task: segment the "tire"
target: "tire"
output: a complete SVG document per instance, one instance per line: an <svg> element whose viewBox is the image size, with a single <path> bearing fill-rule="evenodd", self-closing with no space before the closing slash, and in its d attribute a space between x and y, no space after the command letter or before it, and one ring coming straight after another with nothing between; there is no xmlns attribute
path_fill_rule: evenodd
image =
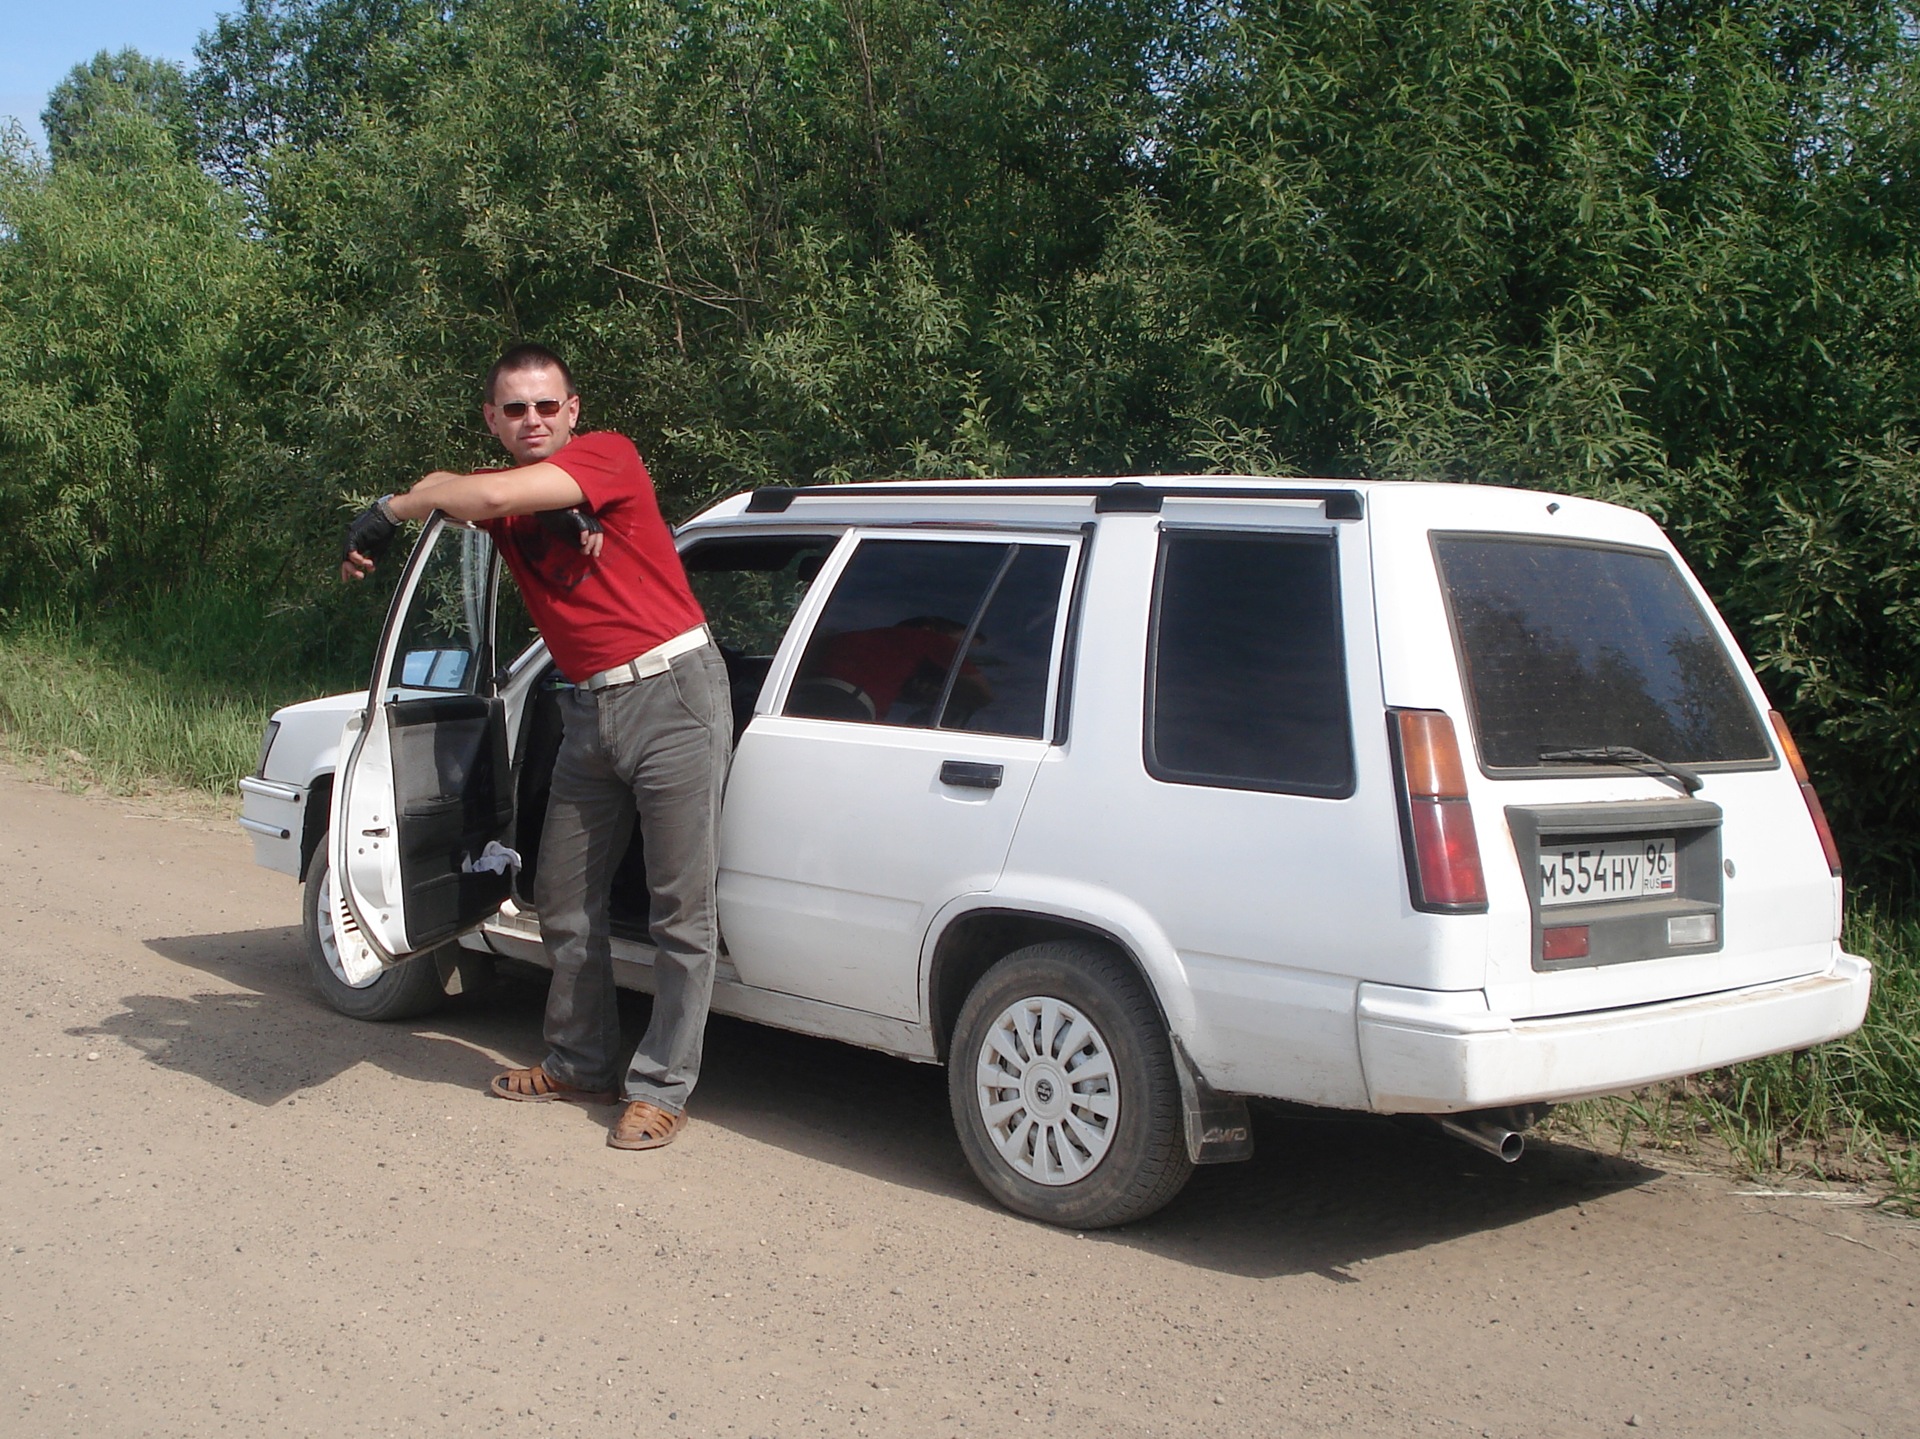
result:
<svg viewBox="0 0 1920 1439"><path fill-rule="evenodd" d="M435 951L419 955L382 972L360 987L350 983L342 970L334 942L330 902L329 835L323 834L307 867L302 904L305 954L310 975L324 1000L337 1011L352 1018L371 1021L395 1021L420 1016L438 1007L447 998Z"/></svg>
<svg viewBox="0 0 1920 1439"><path fill-rule="evenodd" d="M996 963L970 992L958 1018L948 1059L949 1103L964 1154L983 1186L1006 1207L1032 1218L1075 1228L1103 1228L1135 1221L1159 1210L1178 1194L1194 1168L1185 1147L1181 1098L1170 1042L1152 997L1133 969L1111 950L1091 941L1044 942L1016 951Z"/></svg>

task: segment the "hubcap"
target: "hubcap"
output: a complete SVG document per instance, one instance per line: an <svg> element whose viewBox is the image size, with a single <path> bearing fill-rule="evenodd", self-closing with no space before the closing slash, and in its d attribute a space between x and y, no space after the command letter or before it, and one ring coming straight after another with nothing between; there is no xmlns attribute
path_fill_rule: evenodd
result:
<svg viewBox="0 0 1920 1439"><path fill-rule="evenodd" d="M1121 1098L1112 1058L1103 1036L1083 1014L1062 1000L1041 996L1017 1000L995 1019L976 1058L975 1098L988 1132L1003 1159L1024 1178L1048 1186L1063 1186L1084 1178L1100 1164L1109 1150L1120 1113Z"/></svg>
<svg viewBox="0 0 1920 1439"><path fill-rule="evenodd" d="M317 901L319 912L318 935L322 955L335 978L348 987L357 989L369 987L379 979L385 971L377 971L358 983L347 975L341 959L336 931L336 899L329 865L322 873Z"/></svg>

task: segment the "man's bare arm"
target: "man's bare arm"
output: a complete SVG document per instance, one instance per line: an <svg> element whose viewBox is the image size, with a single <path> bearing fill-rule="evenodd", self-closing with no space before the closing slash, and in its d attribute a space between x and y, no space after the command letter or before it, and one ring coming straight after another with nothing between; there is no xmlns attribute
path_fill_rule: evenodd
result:
<svg viewBox="0 0 1920 1439"><path fill-rule="evenodd" d="M584 503L585 496L572 476L559 466L544 462L495 472L470 473L432 472L404 493L394 495L389 502L396 518L403 520L425 520L437 509L456 519L473 521L568 508Z"/></svg>
<svg viewBox="0 0 1920 1439"><path fill-rule="evenodd" d="M394 521L425 520L437 509L458 520L471 521L570 508L585 503L585 496L574 479L561 467L544 462L496 472L463 473L439 471L430 473L405 492L387 498L386 507ZM372 557L349 549L340 568L343 580L364 579L376 566ZM596 529L581 534L581 549L589 558L599 555L603 535Z"/></svg>

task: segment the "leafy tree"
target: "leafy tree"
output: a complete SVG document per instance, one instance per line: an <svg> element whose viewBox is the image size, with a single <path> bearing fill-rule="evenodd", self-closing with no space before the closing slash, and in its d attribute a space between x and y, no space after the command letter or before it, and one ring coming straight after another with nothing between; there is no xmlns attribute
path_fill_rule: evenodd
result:
<svg viewBox="0 0 1920 1439"><path fill-rule="evenodd" d="M72 157L119 130L105 123L108 117L123 114L144 115L158 122L172 137L181 154L190 153L192 141L192 116L188 105L186 77L179 67L170 61L150 58L129 47L114 54L103 49L91 60L75 66L50 94L41 118L54 162Z"/></svg>
<svg viewBox="0 0 1920 1439"><path fill-rule="evenodd" d="M442 8L425 0L244 0L236 12L221 15L195 48L199 63L191 78L190 95L200 155L214 175L258 201L264 188L266 166L277 147L307 148L344 132L350 111L372 97L371 77L379 50L425 20L441 17Z"/></svg>
<svg viewBox="0 0 1920 1439"><path fill-rule="evenodd" d="M213 549L273 545L275 570L317 575L343 507L438 465L487 457L472 381L504 344L537 337L569 352L587 389L589 418L638 437L674 510L742 484L894 474L1258 469L1525 484L1622 500L1659 515L1718 597L1823 777L1850 857L1879 883L1920 893L1920 603L1911 592L1920 542L1920 183L1920 20L1908 0L1599 0L1276 0L434 0L247 0L204 40L186 95L202 162L250 214L151 148L153 124L74 127L132 148L61 152L50 172L16 155L0 188L0 367L56 385L54 414L0 419L0 458L37 457L0 490L13 557L31 534L41 572L79 573L85 558L149 574L159 528L125 524L177 490L205 495ZM188 375L229 379L217 458L165 438ZM120 306L101 277L138 262L158 279ZM30 263L55 278L41 301L20 292ZM191 275L208 303L176 304Z"/></svg>
<svg viewBox="0 0 1920 1439"><path fill-rule="evenodd" d="M242 233L238 205L178 152L175 137L153 115L127 110L95 113L85 139L49 168L38 162L16 134L0 156L0 385L14 400L0 415L0 606L56 597L88 602L206 570L224 558L223 538L247 507L246 484L234 464L245 451L250 406L229 363L241 315L262 278L262 254Z"/></svg>
<svg viewBox="0 0 1920 1439"><path fill-rule="evenodd" d="M419 396L411 415L447 414L447 390L430 402L421 388L473 373L513 335L540 333L592 358L615 421L635 429L690 497L754 474L847 474L916 466L934 454L987 452L956 434L991 409L969 376L989 358L979 347L1000 295L1048 287L1097 255L1109 218L1107 193L1146 169L1139 146L1156 105L1138 49L1149 7L1088 6L1077 34L1048 6L994 2L954 8L911 2L872 13L841 2L575 5L542 0L475 0L441 26L386 49L369 85L387 100L360 113L342 137L284 157L272 187L274 227L341 321L332 341L364 358L325 369L345 383ZM743 434L804 392L819 397L837 381L796 368L818 356L840 374L887 378L856 404L887 423L764 427L770 448ZM930 305L945 340L902 368L880 343L862 356L868 324L914 332ZM444 438L416 425L379 453L447 451ZM789 326L856 347L836 353L780 339Z"/></svg>

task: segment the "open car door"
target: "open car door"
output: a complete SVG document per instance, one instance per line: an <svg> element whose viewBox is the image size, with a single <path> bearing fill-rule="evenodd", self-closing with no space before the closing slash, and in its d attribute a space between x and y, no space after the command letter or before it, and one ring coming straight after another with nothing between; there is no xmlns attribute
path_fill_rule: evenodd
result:
<svg viewBox="0 0 1920 1439"><path fill-rule="evenodd" d="M510 893L513 877L507 854L487 849L511 836L515 808L504 702L495 694L493 626L498 556L488 535L436 517L429 522L400 580L383 634L365 710L347 721L333 795L329 838L335 927L343 969L354 983L472 929L494 914Z"/></svg>

